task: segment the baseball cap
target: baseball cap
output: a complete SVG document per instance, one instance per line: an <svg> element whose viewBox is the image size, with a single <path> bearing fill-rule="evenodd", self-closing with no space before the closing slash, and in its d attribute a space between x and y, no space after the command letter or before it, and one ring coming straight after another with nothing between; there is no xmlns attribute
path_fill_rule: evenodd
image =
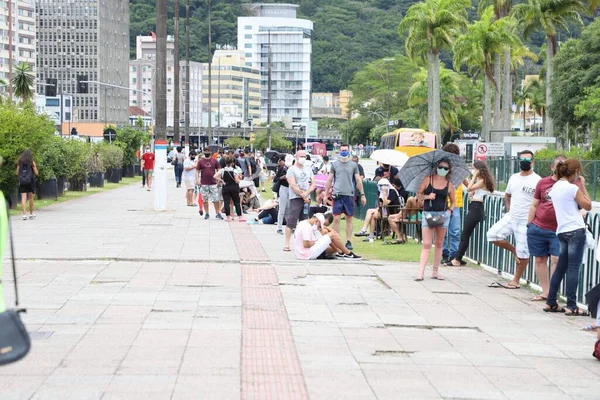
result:
<svg viewBox="0 0 600 400"><path fill-rule="evenodd" d="M388 185L389 187L390 183L389 180L385 178L380 179L377 183L378 185L379 186Z"/></svg>
<svg viewBox="0 0 600 400"><path fill-rule="evenodd" d="M317 219L322 227L323 226L325 225L325 218L323 214L321 213L317 213L313 215L317 218Z"/></svg>

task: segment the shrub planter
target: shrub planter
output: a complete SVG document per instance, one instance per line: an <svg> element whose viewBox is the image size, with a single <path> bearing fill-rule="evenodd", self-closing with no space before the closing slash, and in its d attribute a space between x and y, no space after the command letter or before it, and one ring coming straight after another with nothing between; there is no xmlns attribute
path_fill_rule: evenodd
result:
<svg viewBox="0 0 600 400"><path fill-rule="evenodd" d="M88 176L88 183L89 181L91 187L104 187L104 172L97 172L93 173L89 173Z"/></svg>
<svg viewBox="0 0 600 400"><path fill-rule="evenodd" d="M20 203L21 197L19 193L13 193L8 196L7 196L9 200L9 205L14 209L18 208Z"/></svg>
<svg viewBox="0 0 600 400"><path fill-rule="evenodd" d="M37 193L38 199L51 199L58 200L58 190L57 179L49 179L48 181L38 184Z"/></svg>
<svg viewBox="0 0 600 400"><path fill-rule="evenodd" d="M125 177L135 177L135 170L133 165L129 165L131 166L124 166L122 169L122 176Z"/></svg>
<svg viewBox="0 0 600 400"><path fill-rule="evenodd" d="M65 177L59 177L57 180L57 184L58 196L64 196L65 187L66 179Z"/></svg>
<svg viewBox="0 0 600 400"><path fill-rule="evenodd" d="M109 168L106 173L106 180L110 183L119 183L120 179L121 169Z"/></svg>
<svg viewBox="0 0 600 400"><path fill-rule="evenodd" d="M135 164L137 165L134 165L134 171L136 176L140 176L142 175L141 166L139 164Z"/></svg>
<svg viewBox="0 0 600 400"><path fill-rule="evenodd" d="M69 180L69 190L74 191L87 191L87 179L83 179L73 178Z"/></svg>

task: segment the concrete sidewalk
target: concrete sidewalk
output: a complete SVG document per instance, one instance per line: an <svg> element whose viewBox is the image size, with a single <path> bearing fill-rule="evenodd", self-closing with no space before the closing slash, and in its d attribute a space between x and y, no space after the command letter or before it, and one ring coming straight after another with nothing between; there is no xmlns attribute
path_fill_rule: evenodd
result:
<svg viewBox="0 0 600 400"><path fill-rule="evenodd" d="M169 211L159 213L152 211L152 195L136 185L41 209L34 221L14 220L22 305L29 309L24 318L33 340L32 352L21 362L0 368L0 399L401 399L488 399L597 399L600 392L600 363L590 357L595 336L579 329L591 320L542 313L542 303L531 303L529 291L487 288L498 277L476 268L446 268L441 271L448 280L415 282L416 264L373 261L298 262L291 253L282 252L283 239L272 226L232 223L199 217L197 208L185 207L184 192L170 182ZM4 274L8 305L12 303L11 274Z"/></svg>

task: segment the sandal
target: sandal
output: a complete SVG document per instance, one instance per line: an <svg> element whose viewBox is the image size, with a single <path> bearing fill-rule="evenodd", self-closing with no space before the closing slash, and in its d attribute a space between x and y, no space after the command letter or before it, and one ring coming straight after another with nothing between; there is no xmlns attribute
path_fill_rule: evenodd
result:
<svg viewBox="0 0 600 400"><path fill-rule="evenodd" d="M442 281L446 279L441 276L440 277L438 270L439 272L439 267L434 267L433 270L433 274L437 274L436 275L432 275L431 279L438 280Z"/></svg>
<svg viewBox="0 0 600 400"><path fill-rule="evenodd" d="M286 252L290 252L291 250L292 249L288 246L284 246L283 251Z"/></svg>
<svg viewBox="0 0 600 400"><path fill-rule="evenodd" d="M568 316L586 316L586 317L590 315L589 313L582 310L577 307L576 307L573 309L567 308L565 311L565 315Z"/></svg>
<svg viewBox="0 0 600 400"><path fill-rule="evenodd" d="M387 241L382 244L384 245L398 245L406 243L402 240L396 240L394 241Z"/></svg>
<svg viewBox="0 0 600 400"><path fill-rule="evenodd" d="M541 296L542 295L538 295L534 296L531 300L533 302L539 301L543 301L547 300L547 297Z"/></svg>
<svg viewBox="0 0 600 400"><path fill-rule="evenodd" d="M556 313L564 313L565 311L565 309L558 304L556 304L551 306L549 305L543 308L544 313L545 312Z"/></svg>
<svg viewBox="0 0 600 400"><path fill-rule="evenodd" d="M364 231L362 231L362 230L354 234L354 236L359 237L363 236L367 236L369 235L368 232Z"/></svg>
<svg viewBox="0 0 600 400"><path fill-rule="evenodd" d="M417 279L413 279L418 282L420 281L424 281L424 278L415 278Z"/></svg>

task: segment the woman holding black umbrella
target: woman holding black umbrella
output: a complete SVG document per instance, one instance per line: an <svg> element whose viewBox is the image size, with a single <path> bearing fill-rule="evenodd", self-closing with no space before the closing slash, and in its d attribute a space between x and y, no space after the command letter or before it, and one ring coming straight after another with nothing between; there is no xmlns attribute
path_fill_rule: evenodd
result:
<svg viewBox="0 0 600 400"><path fill-rule="evenodd" d="M416 281L423 281L425 270L428 261L435 234L435 244L432 279L441 280L445 279L439 275L438 271L441 262L444 240L449 223L449 218L455 207L455 187L450 178L451 174L451 165L449 161L445 159L440 159L434 166L433 173L422 180L417 192L417 196L424 201L424 205L422 225L423 246L420 259L419 272Z"/></svg>

